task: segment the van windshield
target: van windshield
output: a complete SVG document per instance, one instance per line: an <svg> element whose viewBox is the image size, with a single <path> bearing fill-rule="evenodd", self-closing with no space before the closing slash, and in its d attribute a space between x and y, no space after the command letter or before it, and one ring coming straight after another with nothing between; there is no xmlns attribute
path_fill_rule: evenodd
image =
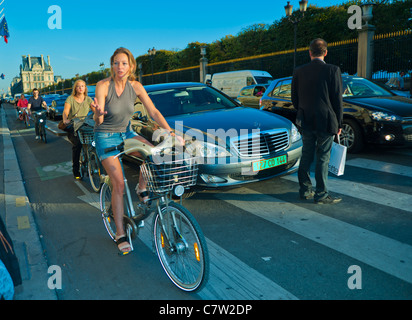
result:
<svg viewBox="0 0 412 320"><path fill-rule="evenodd" d="M272 77L256 76L254 77L258 85L259 84L270 84L273 79Z"/></svg>

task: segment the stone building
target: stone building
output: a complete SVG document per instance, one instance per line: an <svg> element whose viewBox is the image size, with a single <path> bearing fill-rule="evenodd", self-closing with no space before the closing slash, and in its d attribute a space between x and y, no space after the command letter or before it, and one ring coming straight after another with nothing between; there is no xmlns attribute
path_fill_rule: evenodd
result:
<svg viewBox="0 0 412 320"><path fill-rule="evenodd" d="M20 66L20 77L16 79L13 79L13 83L11 85L11 90L13 95L17 93L24 93L31 92L35 88L41 89L50 85L54 85L54 72L50 62L50 56L47 56L47 63L43 56L37 57L32 57L29 55L22 55L22 63Z"/></svg>

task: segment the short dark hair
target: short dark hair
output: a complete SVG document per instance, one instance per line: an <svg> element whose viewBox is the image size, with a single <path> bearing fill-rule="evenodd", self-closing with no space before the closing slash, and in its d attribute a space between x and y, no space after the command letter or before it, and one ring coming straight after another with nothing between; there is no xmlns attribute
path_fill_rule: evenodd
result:
<svg viewBox="0 0 412 320"><path fill-rule="evenodd" d="M320 38L319 38L312 40L310 44L310 49L309 49L312 54L312 56L317 57L323 56L326 54L327 46L327 45L326 41Z"/></svg>
<svg viewBox="0 0 412 320"><path fill-rule="evenodd" d="M40 91L36 88L34 88L32 92L36 91Z"/></svg>

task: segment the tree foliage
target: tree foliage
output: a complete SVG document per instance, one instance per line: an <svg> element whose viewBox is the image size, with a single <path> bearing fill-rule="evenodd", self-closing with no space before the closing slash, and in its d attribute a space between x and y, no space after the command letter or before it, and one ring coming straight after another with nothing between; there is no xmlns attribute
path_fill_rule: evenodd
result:
<svg viewBox="0 0 412 320"><path fill-rule="evenodd" d="M294 45L294 27L286 16L270 24L255 24L241 30L236 36L228 35L209 44L196 42L188 44L186 48L180 51L159 50L153 60L153 73L198 65L200 57L200 47L205 45L207 52L206 56L210 63L274 52L293 49ZM307 47L312 39L319 37L324 39L328 42L333 42L357 38L358 34L357 30L352 30L347 27L347 22L350 15L347 11L350 5L361 5L362 1L357 0L353 1L347 1L339 5L321 8L309 3L305 16L301 20L298 25L297 47ZM373 17L371 24L376 26L376 34L392 32L411 28L411 14L412 0L395 0L391 1L385 0L376 0L373 9ZM137 62L142 63L143 73L148 75L152 72L150 58L147 54L136 58ZM295 10L292 15L292 20L300 16L299 10Z"/></svg>

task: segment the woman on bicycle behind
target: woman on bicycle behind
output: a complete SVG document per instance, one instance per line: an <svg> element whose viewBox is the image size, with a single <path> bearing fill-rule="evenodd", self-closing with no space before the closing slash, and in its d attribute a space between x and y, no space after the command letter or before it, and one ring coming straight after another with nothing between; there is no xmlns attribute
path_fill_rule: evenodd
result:
<svg viewBox="0 0 412 320"><path fill-rule="evenodd" d="M161 127L169 131L170 135L175 135L163 116L154 105L141 83L135 81L136 61L131 52L125 48L118 48L112 56L110 61L111 69L111 77L99 81L96 86L96 96L94 102L95 111L94 115L95 125L95 140L97 153L103 166L110 178L112 185L112 196L111 203L117 232L115 240L122 254L127 254L132 250L125 233L123 222L124 208L123 204L124 182L122 169L119 161L115 156L119 153L116 151L104 153L105 148L117 146L124 140L130 138L135 138L149 145L153 145L144 138L138 135L131 128L130 121L131 117L134 112L134 105L137 97L140 99L149 114L157 123ZM146 183L140 173L139 181L136 190L140 200L144 202L148 201L149 192L146 189Z"/></svg>
<svg viewBox="0 0 412 320"><path fill-rule="evenodd" d="M64 105L64 109L62 115L63 121L67 126L65 130L68 134L68 138L72 145L72 166L74 179L77 180L81 179L80 168L80 157L82 145L78 136L75 132L73 125L70 125L71 121L76 118L85 118L88 114L91 108L93 111L93 105L92 107L93 100L88 96L88 92L86 84L83 80L77 80L74 85L71 95L67 98Z"/></svg>

